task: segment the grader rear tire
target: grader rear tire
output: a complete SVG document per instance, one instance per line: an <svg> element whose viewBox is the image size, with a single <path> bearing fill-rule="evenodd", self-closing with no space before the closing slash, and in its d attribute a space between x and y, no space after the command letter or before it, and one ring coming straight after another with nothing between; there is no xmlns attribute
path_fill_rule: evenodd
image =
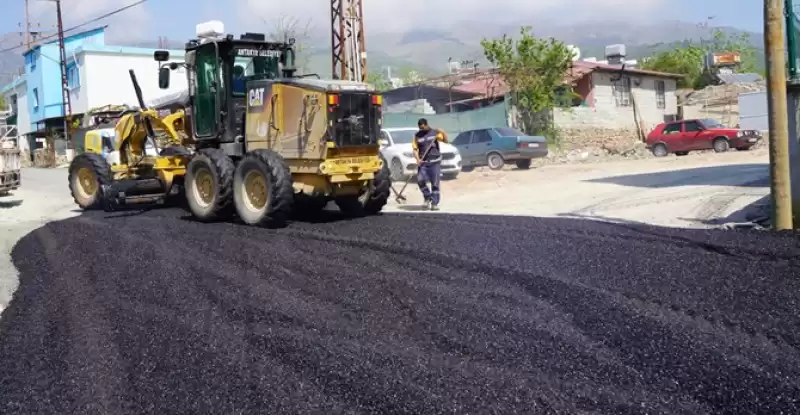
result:
<svg viewBox="0 0 800 415"><path fill-rule="evenodd" d="M368 194L363 200L364 209L366 214L371 215L379 213L387 203L389 198L391 195L391 174L388 166L384 164L381 170L376 175L369 187Z"/></svg>
<svg viewBox="0 0 800 415"><path fill-rule="evenodd" d="M278 226L284 224L292 213L294 202L294 193L291 172L280 155L270 150L260 149L247 153L236 168L234 176L234 198L236 210L241 220L249 225L262 226Z"/></svg>
<svg viewBox="0 0 800 415"><path fill-rule="evenodd" d="M111 168L107 162L101 155L93 153L83 153L76 156L70 164L68 176L68 180L71 193L76 204L81 208L85 210L94 210L102 207L102 186L112 184L112 178Z"/></svg>
<svg viewBox="0 0 800 415"><path fill-rule="evenodd" d="M186 170L186 174L184 182L186 199L189 210L197 220L204 222L210 222L230 219L234 215L233 181L235 166L232 160L221 150L208 148L199 150L189 163Z"/></svg>
<svg viewBox="0 0 800 415"><path fill-rule="evenodd" d="M376 173L375 177L370 183L367 189L360 196L349 196L337 198L335 201L341 212L348 217L359 217L378 214L387 203L391 193L391 174L388 166L384 163L382 169Z"/></svg>

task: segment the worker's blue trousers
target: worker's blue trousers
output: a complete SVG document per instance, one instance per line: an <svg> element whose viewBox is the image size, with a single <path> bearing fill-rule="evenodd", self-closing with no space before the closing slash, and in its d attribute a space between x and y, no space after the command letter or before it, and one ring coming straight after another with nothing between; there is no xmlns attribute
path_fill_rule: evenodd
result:
<svg viewBox="0 0 800 415"><path fill-rule="evenodd" d="M425 162L420 165L418 172L417 182L424 197L425 201L430 201L434 205L438 205L440 201L440 190L441 162L432 162L434 163ZM428 181L431 185L429 190Z"/></svg>

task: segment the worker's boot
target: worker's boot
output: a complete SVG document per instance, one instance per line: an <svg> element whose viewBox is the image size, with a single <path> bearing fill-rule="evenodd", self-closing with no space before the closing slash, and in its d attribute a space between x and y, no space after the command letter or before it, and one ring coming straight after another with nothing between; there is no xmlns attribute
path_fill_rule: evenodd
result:
<svg viewBox="0 0 800 415"><path fill-rule="evenodd" d="M431 210L432 206L432 201L428 199L429 200L425 200L423 204L423 209L426 210Z"/></svg>
<svg viewBox="0 0 800 415"><path fill-rule="evenodd" d="M439 207L438 204L431 204L430 209L432 211L439 211Z"/></svg>

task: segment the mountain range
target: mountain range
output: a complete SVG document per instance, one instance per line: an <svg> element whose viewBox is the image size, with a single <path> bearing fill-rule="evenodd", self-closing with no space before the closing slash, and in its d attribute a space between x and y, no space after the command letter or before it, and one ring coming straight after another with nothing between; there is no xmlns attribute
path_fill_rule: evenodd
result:
<svg viewBox="0 0 800 415"><path fill-rule="evenodd" d="M625 44L629 58L641 58L688 40L697 41L711 37L711 30L694 23L675 21L663 21L655 23L638 23L615 21L592 22L584 24L558 24L550 22L532 22L524 21L490 25L482 21L459 21L431 30L413 30L399 33L383 32L366 27L367 35L366 43L370 70L391 68L394 74L413 69L428 75L438 75L446 73L448 59L473 61L486 66L480 42L484 38L498 38L505 34L516 36L523 25L532 26L534 35L541 37L552 37L580 48L582 58L593 56L603 60L605 46L612 44ZM330 74L330 39L327 30L318 29L310 31L306 39L297 40L308 45L302 57L298 57L308 71L326 77ZM21 48L0 54L0 84L5 84L22 64ZM747 33L756 49L763 50L763 34L743 31L732 27L719 27L728 34ZM0 50L19 44L20 40L12 37L0 42ZM127 42L127 46L155 47L156 41ZM171 42L170 47L179 49L183 47L183 42Z"/></svg>

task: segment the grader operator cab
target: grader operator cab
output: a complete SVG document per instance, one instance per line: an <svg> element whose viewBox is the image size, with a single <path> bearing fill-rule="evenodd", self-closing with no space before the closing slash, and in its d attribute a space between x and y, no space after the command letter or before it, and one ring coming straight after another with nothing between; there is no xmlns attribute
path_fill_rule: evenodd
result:
<svg viewBox="0 0 800 415"><path fill-rule="evenodd" d="M367 84L349 81L312 79L295 75L293 41L267 42L262 34L247 33L238 39L225 34L220 21L197 25L197 39L187 42L184 63L166 63L171 59L167 51L156 51L154 58L161 63L158 86L169 89L171 71L185 67L188 86L185 124L195 152L155 156L150 161L150 170L132 172L129 164L114 166L111 178L95 174L100 192L111 193L102 197L107 209L115 203L126 203L129 194L114 187L114 182L124 179L161 180L161 186L152 192L165 198L173 183L182 184L187 206L196 218L203 221L226 220L236 214L246 223L256 225L285 220L294 213L312 214L321 211L329 201L334 201L343 213L352 216L378 213L388 201L390 186L388 170L380 157L378 139L381 126L382 97ZM159 123L157 116L138 118L143 123ZM147 125L140 130L149 135ZM72 165L81 164L78 156ZM120 142L131 141L125 136Z"/></svg>

